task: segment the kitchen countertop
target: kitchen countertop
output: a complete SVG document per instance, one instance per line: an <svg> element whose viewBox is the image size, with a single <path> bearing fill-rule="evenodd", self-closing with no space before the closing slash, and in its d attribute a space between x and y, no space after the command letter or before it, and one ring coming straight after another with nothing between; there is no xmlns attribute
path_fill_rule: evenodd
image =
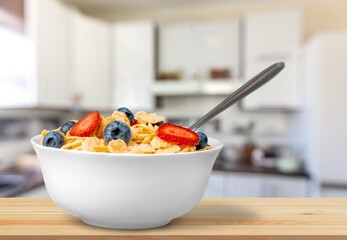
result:
<svg viewBox="0 0 347 240"><path fill-rule="evenodd" d="M221 162L216 162L213 167L213 170L231 172L249 173L262 174L269 174L282 176L293 177L301 177L309 179L311 177L310 176L306 171L302 170L292 173L285 173L281 172L275 168L271 168L252 166L254 165L240 163L228 164L223 163L223 161L219 161Z"/></svg>
<svg viewBox="0 0 347 240"><path fill-rule="evenodd" d="M200 204L187 214L177 219L173 220L170 224L160 228L144 230L116 230L96 228L83 223L76 217L67 213L55 206L51 199L41 198L0 198L0 239L97 239L224 239L243 240L250 239L265 240L294 239L299 240L308 239L312 240L347 239L347 199L327 199L309 198L305 199L269 198L251 198L247 199L237 198L231 199L227 198L221 199L203 199Z"/></svg>

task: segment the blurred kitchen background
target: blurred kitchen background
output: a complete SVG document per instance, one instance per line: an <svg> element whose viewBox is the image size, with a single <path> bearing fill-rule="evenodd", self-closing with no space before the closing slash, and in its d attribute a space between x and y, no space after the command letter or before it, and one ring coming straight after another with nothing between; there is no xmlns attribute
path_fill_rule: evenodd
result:
<svg viewBox="0 0 347 240"><path fill-rule="evenodd" d="M279 61L286 62L286 68L270 83L235 106L227 110L201 129L211 137L221 140L226 145L215 164L205 197L347 197L347 1L337 0L141 0L0 0L0 196L35 197L44 197L48 196L42 181L39 164L34 154L29 139L44 129L53 129L70 119L78 119L90 110L100 110L102 114L109 114L118 107L125 106L133 111L144 110L157 113L167 117L167 121L188 126L265 67Z"/></svg>

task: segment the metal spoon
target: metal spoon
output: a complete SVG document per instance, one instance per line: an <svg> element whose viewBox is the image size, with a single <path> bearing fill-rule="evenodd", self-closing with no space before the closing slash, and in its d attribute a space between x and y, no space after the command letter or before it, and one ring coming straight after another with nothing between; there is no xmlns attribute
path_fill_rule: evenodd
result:
<svg viewBox="0 0 347 240"><path fill-rule="evenodd" d="M208 121L235 103L248 95L269 81L277 75L285 66L284 62L278 62L265 69L239 88L224 100L218 105L202 117L192 125L188 128L194 131L196 130Z"/></svg>

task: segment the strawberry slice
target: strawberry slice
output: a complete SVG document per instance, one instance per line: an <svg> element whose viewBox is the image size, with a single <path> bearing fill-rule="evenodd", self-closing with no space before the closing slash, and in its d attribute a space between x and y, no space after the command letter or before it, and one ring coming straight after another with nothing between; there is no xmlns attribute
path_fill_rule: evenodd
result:
<svg viewBox="0 0 347 240"><path fill-rule="evenodd" d="M92 112L85 116L81 119L71 128L70 133L71 136L86 137L93 133L98 127L100 124L101 120L100 115L98 111L94 111L96 112Z"/></svg>
<svg viewBox="0 0 347 240"><path fill-rule="evenodd" d="M131 126L133 126L137 124L138 124L138 121L139 120L135 119L131 122Z"/></svg>
<svg viewBox="0 0 347 240"><path fill-rule="evenodd" d="M157 132L157 136L163 140L170 142L186 145L193 146L197 145L199 142L199 136L193 131L187 128L180 126L174 125L169 123L165 123L159 127Z"/></svg>

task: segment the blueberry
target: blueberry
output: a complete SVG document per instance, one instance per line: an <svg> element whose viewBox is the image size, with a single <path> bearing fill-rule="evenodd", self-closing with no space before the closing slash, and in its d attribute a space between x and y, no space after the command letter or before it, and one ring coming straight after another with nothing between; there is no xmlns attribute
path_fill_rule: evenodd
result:
<svg viewBox="0 0 347 240"><path fill-rule="evenodd" d="M164 121L159 121L161 122L158 122L152 125L157 126L159 127L164 124Z"/></svg>
<svg viewBox="0 0 347 240"><path fill-rule="evenodd" d="M128 108L122 107L117 110L117 111L125 113L130 122L131 123L132 123L134 119L134 115Z"/></svg>
<svg viewBox="0 0 347 240"><path fill-rule="evenodd" d="M76 122L72 120L71 120L67 122L62 125L60 130L61 130L62 133L66 134L72 127Z"/></svg>
<svg viewBox="0 0 347 240"><path fill-rule="evenodd" d="M200 140L199 141L198 145L196 147L197 150L202 149L206 147L208 143L208 137L202 132L197 132L197 136L198 135Z"/></svg>
<svg viewBox="0 0 347 240"><path fill-rule="evenodd" d="M56 131L50 131L43 139L43 145L48 147L57 148L61 148L61 147L64 143L64 138L62 134Z"/></svg>
<svg viewBox="0 0 347 240"><path fill-rule="evenodd" d="M121 139L127 144L128 144L131 138L131 131L129 127L124 123L119 121L115 121L111 122L105 127L104 132L104 139L106 142L110 142L112 140Z"/></svg>

